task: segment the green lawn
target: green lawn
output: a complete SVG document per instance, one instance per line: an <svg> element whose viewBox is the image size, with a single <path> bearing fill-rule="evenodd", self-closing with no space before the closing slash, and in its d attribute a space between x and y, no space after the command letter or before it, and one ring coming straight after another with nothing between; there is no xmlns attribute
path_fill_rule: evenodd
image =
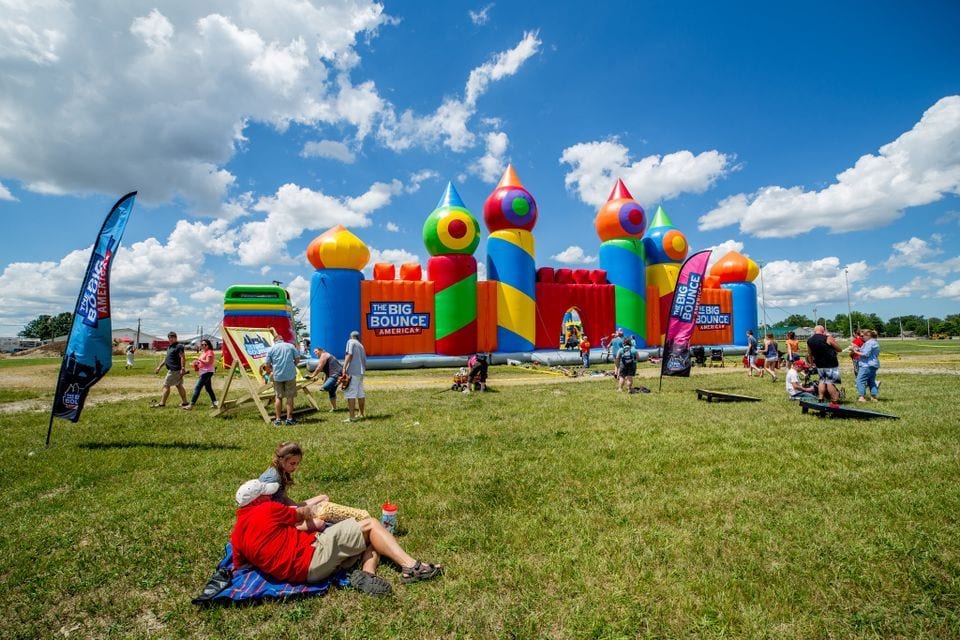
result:
<svg viewBox="0 0 960 640"><path fill-rule="evenodd" d="M637 637L690 638L960 637L960 427L953 408L959 376L882 374L883 410L902 416L901 421L834 421L804 416L784 396L783 382L749 380L740 372L665 381L664 390L638 395L616 394L612 380L560 384L496 385L507 373L495 367L489 393L465 395L448 392L449 372L418 372L431 382L368 392L370 421L341 424L342 414L319 414L298 427L268 428L251 410L227 420L170 409L150 412L142 399L87 408L79 425L57 421L51 450L43 450L46 413L0 414L0 463L8 489L0 507L0 638L69 637ZM296 438L308 451L291 495L329 494L336 501L377 512L387 498L399 504L400 542L416 557L447 564L448 574L437 581L405 587L388 566L380 572L396 586L393 598L375 601L347 589L323 597L251 607L198 610L190 604L220 557L233 523L232 497L237 485L263 471L277 442ZM702 386L761 396L762 404L707 404L695 400L694 388ZM401 380L413 373L373 374Z"/></svg>

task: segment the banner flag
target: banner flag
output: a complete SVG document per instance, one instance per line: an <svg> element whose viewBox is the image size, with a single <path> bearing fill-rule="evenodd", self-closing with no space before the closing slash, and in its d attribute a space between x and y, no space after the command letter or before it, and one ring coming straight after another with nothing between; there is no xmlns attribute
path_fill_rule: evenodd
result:
<svg viewBox="0 0 960 640"><path fill-rule="evenodd" d="M661 381L663 376L672 376L689 377L691 366L690 343L695 327L704 278L711 253L710 249L693 254L685 261L680 270L671 305L671 310L665 335L661 366Z"/></svg>
<svg viewBox="0 0 960 640"><path fill-rule="evenodd" d="M75 309L72 326L59 374L50 421L51 429L54 416L77 423L89 390L110 370L112 363L112 333L109 288L109 280L112 263L134 203L137 192L132 192L121 198L113 207L104 221L90 258ZM48 428L47 447L50 440L50 428Z"/></svg>

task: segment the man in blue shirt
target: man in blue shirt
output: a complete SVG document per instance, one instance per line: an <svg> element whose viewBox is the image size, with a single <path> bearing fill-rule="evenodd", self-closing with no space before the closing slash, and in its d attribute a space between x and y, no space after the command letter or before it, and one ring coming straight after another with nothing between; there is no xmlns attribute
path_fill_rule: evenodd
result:
<svg viewBox="0 0 960 640"><path fill-rule="evenodd" d="M292 425L297 423L293 418L293 410L297 389L296 383L297 373L296 365L301 358L295 346L286 342L278 334L274 344L268 352L264 364L267 371L272 373L272 378L275 394L275 425L282 425L281 412L282 399L286 399L286 425Z"/></svg>
<svg viewBox="0 0 960 640"><path fill-rule="evenodd" d="M611 340L610 347L610 352L614 360L614 375L619 387L620 371L618 355L624 344L624 334L622 328L618 328L613 339Z"/></svg>

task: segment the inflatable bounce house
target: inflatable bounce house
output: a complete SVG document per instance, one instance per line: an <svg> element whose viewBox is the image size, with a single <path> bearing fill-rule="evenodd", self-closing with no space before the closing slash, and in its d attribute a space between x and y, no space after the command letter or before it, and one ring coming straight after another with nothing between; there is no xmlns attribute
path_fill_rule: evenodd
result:
<svg viewBox="0 0 960 640"><path fill-rule="evenodd" d="M315 269L311 283L311 340L342 359L349 332L359 330L373 368L462 365L464 356L477 352L492 352L495 360L544 360L544 353L560 354L560 340L568 339L570 318L576 317L580 335L588 335L594 345L620 327L641 347L655 351L660 347L679 270L689 250L686 238L659 206L648 226L645 212L619 179L594 220L600 243L598 270L536 267L533 229L538 221L537 204L510 166L483 206L483 220L489 232L486 247L486 281L478 281L475 253L482 237L479 224L450 183L423 227L423 242L430 256L425 275L420 264L374 264L372 280L361 274L370 259L369 249L355 234L338 225L311 241L306 255ZM745 331L757 324L756 263L733 251L716 262L708 273L698 313L693 345L745 346ZM230 294L224 310L246 313L287 310L290 302L277 297L260 307L249 298ZM289 336L288 319L274 316L278 333ZM241 316L246 323L255 317Z"/></svg>
<svg viewBox="0 0 960 640"><path fill-rule="evenodd" d="M281 287L266 285L235 285L228 288L225 293L223 326L245 328L272 328L287 341L297 345L297 339L294 322L293 309L288 292ZM233 361L230 350L225 348L222 352L225 367L229 368ZM230 340L228 333L223 331L223 340ZM241 345L233 345L239 350Z"/></svg>

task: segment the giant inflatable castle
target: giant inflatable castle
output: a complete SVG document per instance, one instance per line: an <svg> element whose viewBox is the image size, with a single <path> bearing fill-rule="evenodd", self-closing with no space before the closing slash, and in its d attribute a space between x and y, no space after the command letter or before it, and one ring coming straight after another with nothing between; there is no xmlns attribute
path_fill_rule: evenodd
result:
<svg viewBox="0 0 960 640"><path fill-rule="evenodd" d="M654 350L661 345L678 273L689 249L687 239L659 206L651 221L620 180L596 215L595 225L600 241L598 270L537 267L533 231L538 221L537 204L510 165L483 206L483 219L489 233L486 242L486 280L479 281L475 252L481 240L481 227L450 183L423 225L423 241L429 256L425 272L420 264L373 264L371 280L362 275L371 255L362 240L341 225L324 232L310 243L306 256L315 269L311 282L310 329L312 343L342 358L349 332L359 330L368 355L380 357L382 366L447 366L461 361L463 356L477 352L529 361L545 350L557 351L565 317L575 312L594 345L620 327L641 348ZM757 325L756 263L733 251L714 263L707 276L696 321L693 345L745 346L745 332Z"/></svg>

